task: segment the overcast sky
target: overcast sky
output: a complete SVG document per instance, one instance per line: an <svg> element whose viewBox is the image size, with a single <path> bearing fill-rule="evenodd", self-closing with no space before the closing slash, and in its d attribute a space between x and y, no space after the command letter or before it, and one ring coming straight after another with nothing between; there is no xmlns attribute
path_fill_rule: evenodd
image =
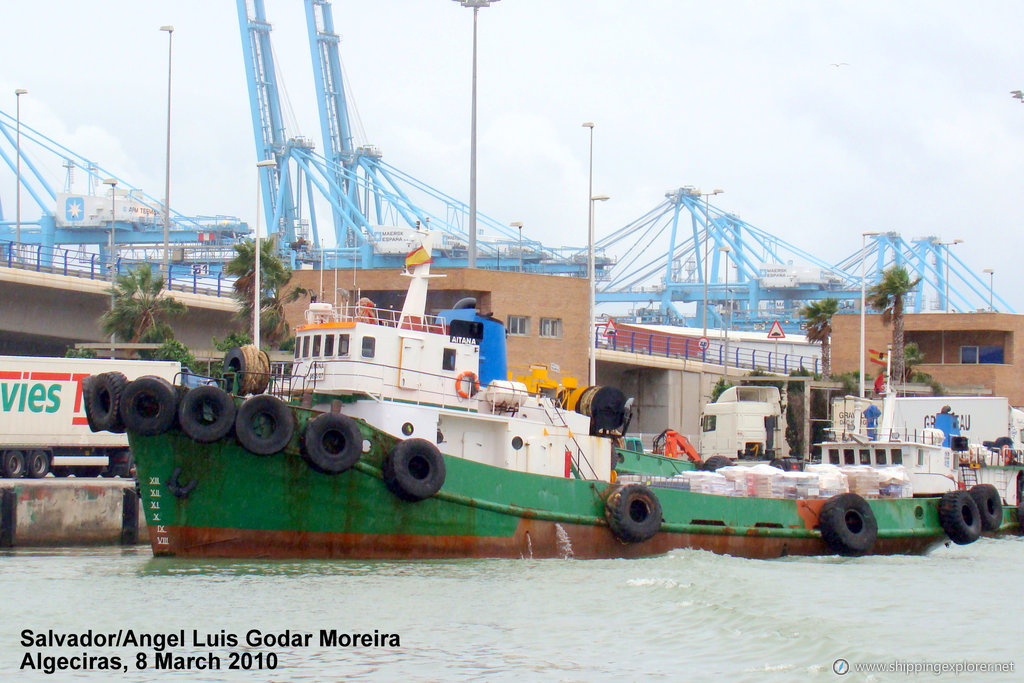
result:
<svg viewBox="0 0 1024 683"><path fill-rule="evenodd" d="M1018 0L976 2L686 2L679 0L502 0L479 12L479 208L502 222L523 221L525 235L555 246L586 244L588 135L581 122L594 121L594 193L612 196L596 213L599 239L661 203L667 190L685 185L724 189L716 205L832 263L858 249L864 230L897 230L907 239L929 235L965 241L954 249L975 271L994 267L996 292L1024 313L1020 195L1024 177L1024 105L1008 93L1024 87L1024 4ZM4 2L0 63L0 109L14 114L16 87L30 90L22 100L22 120L159 198L163 193L168 38L158 27L174 24L171 205L192 215L232 214L251 221L255 213L255 152L235 2L225 0L99 1ZM472 11L451 0L335 0L333 10L361 142L380 146L385 161L448 193L468 201L468 179ZM265 0L278 64L290 103L289 133L320 138L302 1ZM12 213L9 179L2 184L5 214ZM64 184L57 164L51 171L58 189Z"/></svg>

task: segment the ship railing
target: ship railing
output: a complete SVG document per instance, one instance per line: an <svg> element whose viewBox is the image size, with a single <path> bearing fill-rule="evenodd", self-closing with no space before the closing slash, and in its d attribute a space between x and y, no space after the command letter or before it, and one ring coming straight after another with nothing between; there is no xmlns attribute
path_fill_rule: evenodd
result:
<svg viewBox="0 0 1024 683"><path fill-rule="evenodd" d="M311 306L306 313L307 323L352 322L360 322L379 325L387 327L444 334L447 330L447 326L443 318L433 315L409 316L403 319L400 311L394 309L377 307L371 303L359 303L326 308L319 310Z"/></svg>

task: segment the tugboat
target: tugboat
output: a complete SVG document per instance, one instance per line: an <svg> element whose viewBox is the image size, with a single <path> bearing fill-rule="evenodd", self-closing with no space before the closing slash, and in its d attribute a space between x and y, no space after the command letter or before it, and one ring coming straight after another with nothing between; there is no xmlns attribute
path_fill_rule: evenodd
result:
<svg viewBox="0 0 1024 683"><path fill-rule="evenodd" d="M411 279L402 311L381 310L364 298L351 307L312 302L296 332L295 356L288 370L272 369L265 353L248 346L228 353L222 384L186 389L152 376L127 382L115 371L92 376L82 382L88 417L93 430L126 431L134 455L153 553L159 556L216 557L407 558L608 558L648 556L691 547L753 559L795 555L923 554L949 540L939 521L939 498L865 498L849 492L828 497L771 498L713 494L684 488L674 458L620 449L630 416L630 400L613 387L584 387L565 380L557 391L543 389L547 383L507 377L504 326L465 301L434 316L425 311L432 238L422 231L422 246L407 256L405 274Z"/></svg>

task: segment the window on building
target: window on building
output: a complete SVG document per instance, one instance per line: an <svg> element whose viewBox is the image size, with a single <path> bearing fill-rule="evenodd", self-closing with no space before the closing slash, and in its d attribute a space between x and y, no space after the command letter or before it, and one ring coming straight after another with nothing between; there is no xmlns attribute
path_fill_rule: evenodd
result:
<svg viewBox="0 0 1024 683"><path fill-rule="evenodd" d="M456 358L456 350L449 348L443 348L442 369L446 371L454 371Z"/></svg>
<svg viewBox="0 0 1024 683"><path fill-rule="evenodd" d="M1002 346L988 345L981 345L977 346L964 346L960 347L960 362L963 364L1002 364L1004 361L1004 351Z"/></svg>
<svg viewBox="0 0 1024 683"><path fill-rule="evenodd" d="M561 338L562 334L562 320L558 318L541 318L539 335L542 337Z"/></svg>
<svg viewBox="0 0 1024 683"><path fill-rule="evenodd" d="M365 358L373 358L375 355L375 338L371 336L362 337L362 346L361 355Z"/></svg>
<svg viewBox="0 0 1024 683"><path fill-rule="evenodd" d="M529 317L527 316L510 315L508 318L508 332L510 335L523 336L529 335Z"/></svg>

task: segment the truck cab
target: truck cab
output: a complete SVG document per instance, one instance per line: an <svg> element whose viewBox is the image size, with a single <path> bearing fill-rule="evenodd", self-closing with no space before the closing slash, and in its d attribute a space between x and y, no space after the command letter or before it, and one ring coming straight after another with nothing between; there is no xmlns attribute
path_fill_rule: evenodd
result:
<svg viewBox="0 0 1024 683"><path fill-rule="evenodd" d="M705 461L714 456L722 456L732 459L767 460L786 457L788 453L782 430L782 407L779 389L773 386L736 386L726 389L714 403L707 404L701 417L700 456Z"/></svg>

